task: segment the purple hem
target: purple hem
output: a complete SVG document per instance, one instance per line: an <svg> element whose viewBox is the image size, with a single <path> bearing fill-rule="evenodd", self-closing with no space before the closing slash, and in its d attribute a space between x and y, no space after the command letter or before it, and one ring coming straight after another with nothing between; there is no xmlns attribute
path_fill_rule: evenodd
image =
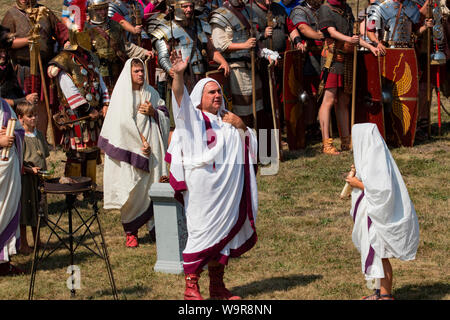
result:
<svg viewBox="0 0 450 320"><path fill-rule="evenodd" d="M3 232L1 233L0 238L0 246L1 250L0 255L0 260L4 260L4 250L5 245L15 234L19 225L21 208L21 204L19 200L19 202L16 211L16 212L13 218ZM17 247L17 242L16 244L16 249Z"/></svg>
<svg viewBox="0 0 450 320"><path fill-rule="evenodd" d="M231 251L230 254L231 257L237 257L241 255L252 248L256 242L257 236L252 209L250 183L250 172L248 151L249 137L245 137L245 151L244 174L244 184L239 207L239 216L237 221L227 236L216 244L210 247L198 252L186 254L183 253L183 262L196 262L191 264L184 264L183 266L185 274L192 273L198 273L210 260L219 260L225 263L229 258L219 253L237 234L241 229L247 217L249 218L251 226L254 231L253 235L240 247Z"/></svg>
<svg viewBox="0 0 450 320"><path fill-rule="evenodd" d="M364 196L364 190L358 198L355 204L355 207L353 215L353 222L355 222L356 217L358 208L360 203Z"/></svg>
<svg viewBox="0 0 450 320"><path fill-rule="evenodd" d="M150 173L149 166L149 160L146 158L133 152L116 147L108 142L110 141L100 135L97 146L103 150L107 155L116 160L125 162L137 168Z"/></svg>
<svg viewBox="0 0 450 320"><path fill-rule="evenodd" d="M370 244L369 252L365 262L365 272L366 274L370 266L372 266L374 258L375 252L372 246ZM368 229L370 229L372 222L369 216L368 218Z"/></svg>
<svg viewBox="0 0 450 320"><path fill-rule="evenodd" d="M128 223L122 223L125 233L133 233L137 232L139 228L143 226L146 223L152 218L154 213L153 210L153 202L151 201L149 206L144 213L143 213L138 217L134 220Z"/></svg>

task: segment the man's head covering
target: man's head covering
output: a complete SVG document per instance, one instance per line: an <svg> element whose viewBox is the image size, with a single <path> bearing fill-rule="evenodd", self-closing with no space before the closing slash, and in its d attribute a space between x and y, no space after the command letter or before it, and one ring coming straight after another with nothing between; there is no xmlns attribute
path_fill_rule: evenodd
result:
<svg viewBox="0 0 450 320"><path fill-rule="evenodd" d="M214 79L210 78L203 78L196 84L191 93L190 96L194 108L198 108L200 106L203 94L203 91L206 84L210 82L214 82L221 88L220 84ZM222 101L221 106L218 112L218 116L220 116L221 111L225 111L225 105L224 100L222 94Z"/></svg>
<svg viewBox="0 0 450 320"><path fill-rule="evenodd" d="M406 260L414 259L419 241L419 231L418 222L415 210L400 172L385 142L380 134L376 125L371 123L365 123L352 126L352 138L354 162L357 177L364 183L364 198L367 202L367 213L375 228L370 235L370 244L378 255L383 258L388 256ZM353 193L359 193L359 189L354 189Z"/></svg>
<svg viewBox="0 0 450 320"><path fill-rule="evenodd" d="M152 164L147 156L143 155L141 150L142 146L141 135L147 136L149 130L154 130L150 123L154 123L154 119L138 112L135 106L132 84L131 70L132 66L132 60L138 60L144 65L140 59L134 58L130 58L126 62L112 92L109 107L100 134L99 145L105 152L109 156L117 160L128 162L132 165L145 171L150 171ZM144 83L139 91L141 105L144 101L150 101L154 109L164 105L164 101L160 97L157 91L147 83L144 75ZM151 148L157 148L149 141Z"/></svg>

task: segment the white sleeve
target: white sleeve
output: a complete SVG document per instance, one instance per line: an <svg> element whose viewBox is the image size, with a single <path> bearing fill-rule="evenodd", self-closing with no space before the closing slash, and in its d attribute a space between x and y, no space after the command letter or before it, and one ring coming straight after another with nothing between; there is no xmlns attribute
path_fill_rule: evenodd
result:
<svg viewBox="0 0 450 320"><path fill-rule="evenodd" d="M71 109L75 109L84 104L88 103L75 85L69 75L65 72L61 70L58 75L58 80L60 88L66 99Z"/></svg>

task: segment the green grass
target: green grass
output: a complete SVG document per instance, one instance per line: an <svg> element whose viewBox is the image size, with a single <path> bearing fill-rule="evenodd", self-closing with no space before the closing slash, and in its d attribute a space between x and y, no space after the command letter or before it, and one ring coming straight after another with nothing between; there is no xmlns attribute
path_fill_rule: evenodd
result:
<svg viewBox="0 0 450 320"><path fill-rule="evenodd" d="M336 157L320 154L320 144L314 144L301 151L288 152L277 176L258 176L259 208L256 224L258 235L258 242L254 248L240 258L231 260L225 274L225 282L232 291L246 299L358 299L369 292L361 272L360 257L351 240L353 223L349 213L351 201L338 199L344 183L341 175L349 170L353 156L348 152ZM450 296L449 257L450 242L449 238L450 150L450 117L443 112L442 135L411 148L392 149L392 153L403 176L418 216L420 228L420 242L416 260L408 262L392 260L394 272L394 294L397 299L425 299L448 300ZM179 299L183 298L184 282L183 275L172 275L153 272L156 259L156 245L150 242L143 227L139 233L140 247L136 249L125 248L125 238L118 211L104 211L100 200L100 218L120 299ZM71 299L66 283L69 258L66 252L59 250L39 267L36 278L35 299ZM81 288L74 299L111 299L110 288L104 262L83 248L75 257L75 264L81 268ZM0 278L0 299L27 299L30 274L21 276ZM32 256L17 255L13 257L13 263L30 271ZM60 196L50 196L50 212L61 211L65 206ZM203 273L200 282L202 293L207 297L208 280L207 273ZM0 0L0 17L13 1ZM48 4L60 11L61 3L47 0L40 3ZM433 132L436 132L436 109L435 104L432 111ZM65 156L52 153L52 161L61 161ZM81 202L83 214L89 214L85 203ZM97 176L101 186L101 165ZM62 162L56 172L62 174ZM48 229L42 228L43 235L48 234ZM445 99L444 104L449 107L449 101ZM29 243L33 242L28 234Z"/></svg>

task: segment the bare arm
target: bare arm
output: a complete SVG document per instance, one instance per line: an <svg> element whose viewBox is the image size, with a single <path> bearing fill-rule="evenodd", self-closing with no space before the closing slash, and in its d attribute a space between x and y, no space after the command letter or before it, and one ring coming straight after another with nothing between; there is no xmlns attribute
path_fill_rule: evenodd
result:
<svg viewBox="0 0 450 320"><path fill-rule="evenodd" d="M343 41L356 44L359 40L359 38L357 35L351 36L353 37L347 36L338 31L333 27L328 27L327 30L331 37L337 40Z"/></svg>
<svg viewBox="0 0 450 320"><path fill-rule="evenodd" d="M298 27L299 31L305 36L311 39L320 40L324 38L323 33L320 31L316 31L312 29L309 25L305 24L300 24Z"/></svg>
<svg viewBox="0 0 450 320"><path fill-rule="evenodd" d="M183 61L182 58L181 53L177 53L174 49L171 53L170 58L172 65L173 76L172 87L172 91L175 97L178 107L180 107L184 92L184 77L183 75L186 68L187 68L189 57Z"/></svg>

